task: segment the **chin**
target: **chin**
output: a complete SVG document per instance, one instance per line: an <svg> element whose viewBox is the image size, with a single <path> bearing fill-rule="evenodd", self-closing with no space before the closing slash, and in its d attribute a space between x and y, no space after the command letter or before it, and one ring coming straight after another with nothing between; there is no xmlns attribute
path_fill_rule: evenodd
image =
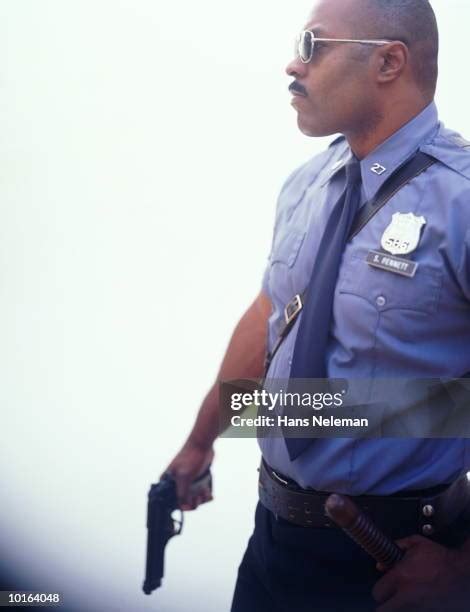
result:
<svg viewBox="0 0 470 612"><path fill-rule="evenodd" d="M315 120L312 116L308 117L299 112L297 115L297 124L299 129L305 136L316 137L327 136L331 136L331 134L338 134L338 126L333 127L324 122L315 121Z"/></svg>
<svg viewBox="0 0 470 612"><path fill-rule="evenodd" d="M309 122L303 120L299 113L297 120L298 127L301 132L306 136L311 137L323 137L338 133L338 128L335 129L325 125L320 125L311 121Z"/></svg>

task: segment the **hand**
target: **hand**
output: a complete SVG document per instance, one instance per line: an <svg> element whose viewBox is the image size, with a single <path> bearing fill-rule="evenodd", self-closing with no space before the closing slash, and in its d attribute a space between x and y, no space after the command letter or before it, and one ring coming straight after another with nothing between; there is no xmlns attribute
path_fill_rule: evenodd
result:
<svg viewBox="0 0 470 612"><path fill-rule="evenodd" d="M171 473L176 482L178 499L180 509L186 511L195 509L200 505L213 499L211 491L208 487L191 487L192 482L206 471L215 456L212 447L208 449L202 448L188 441L183 447L170 464L165 471Z"/></svg>
<svg viewBox="0 0 470 612"><path fill-rule="evenodd" d="M372 593L375 600L380 604L376 612L444 612L464 612L470 610L470 553L447 548L418 535L397 541L397 545L406 551L404 558L385 574L376 584ZM378 565L378 569L383 571L384 568Z"/></svg>

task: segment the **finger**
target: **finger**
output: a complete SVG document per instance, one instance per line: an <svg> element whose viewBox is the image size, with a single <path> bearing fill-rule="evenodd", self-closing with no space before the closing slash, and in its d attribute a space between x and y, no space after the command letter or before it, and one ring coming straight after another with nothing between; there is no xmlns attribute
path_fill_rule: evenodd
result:
<svg viewBox="0 0 470 612"><path fill-rule="evenodd" d="M199 506L203 503L204 503L204 497L201 495L196 495L194 498L195 507L197 508Z"/></svg>
<svg viewBox="0 0 470 612"><path fill-rule="evenodd" d="M198 504L199 505L200 505L209 501L212 499L212 495L210 491L204 490L206 491L199 492L195 495L194 496Z"/></svg>
<svg viewBox="0 0 470 612"><path fill-rule="evenodd" d="M189 497L181 504L180 505L180 509L183 511L191 511L196 509L198 504L196 498L194 497Z"/></svg>
<svg viewBox="0 0 470 612"><path fill-rule="evenodd" d="M180 506L181 510L194 510L202 504L204 504L212 499L212 490L208 487L193 487L190 482L187 488L181 487L182 497L177 497L180 501Z"/></svg>
<svg viewBox="0 0 470 612"><path fill-rule="evenodd" d="M424 537L416 534L396 541L396 543L401 549L408 550L414 547L423 543L424 542L429 542Z"/></svg>
<svg viewBox="0 0 470 612"><path fill-rule="evenodd" d="M192 485L189 488L189 493L193 495L199 495L206 496L211 494L211 488L207 486L204 486L196 487Z"/></svg>
<svg viewBox="0 0 470 612"><path fill-rule="evenodd" d="M194 495L189 495L185 502L181 507L182 510L194 510L198 508L201 504L205 503L206 499L203 495L196 495L192 494Z"/></svg>
<svg viewBox="0 0 470 612"><path fill-rule="evenodd" d="M376 568L379 572L383 572L382 573L388 570L389 568L389 567L379 562L376 564Z"/></svg>
<svg viewBox="0 0 470 612"><path fill-rule="evenodd" d="M374 599L377 603L382 603L388 600L396 593L397 589L398 578L396 572L393 570L391 570L381 578L379 580L375 585L372 591L372 595Z"/></svg>
<svg viewBox="0 0 470 612"><path fill-rule="evenodd" d="M211 492L209 492L205 494L203 498L203 503L205 503L209 502L213 500L213 496Z"/></svg>

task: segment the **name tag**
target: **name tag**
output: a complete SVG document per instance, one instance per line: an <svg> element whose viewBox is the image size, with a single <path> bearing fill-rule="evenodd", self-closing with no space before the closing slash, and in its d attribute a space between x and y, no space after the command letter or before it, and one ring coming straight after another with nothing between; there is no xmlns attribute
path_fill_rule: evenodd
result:
<svg viewBox="0 0 470 612"><path fill-rule="evenodd" d="M368 253L366 261L371 266L410 278L414 277L418 268L419 264L416 262L394 256L387 253L383 253L372 250Z"/></svg>

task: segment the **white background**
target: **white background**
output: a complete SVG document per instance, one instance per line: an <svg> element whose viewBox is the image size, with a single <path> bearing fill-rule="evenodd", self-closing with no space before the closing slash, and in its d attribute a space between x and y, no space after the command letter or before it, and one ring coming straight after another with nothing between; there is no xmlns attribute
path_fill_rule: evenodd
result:
<svg viewBox="0 0 470 612"><path fill-rule="evenodd" d="M325 140L308 140L298 132L283 70L291 56L293 37L308 15L311 2L183 0L0 0L0 402L2 419L0 521L2 560L38 587L60 590L84 610L223 612L228 609L237 567L251 529L256 498L257 445L253 440L218 441L214 472L216 501L187 516L184 536L169 543L164 587L149 599L140 592L144 568L146 493L186 436L199 403L212 380L236 319L257 293L270 244L275 198L284 179L298 164L325 146ZM438 102L443 121L469 137L466 46L470 7L466 0L435 1L441 32L441 72Z"/></svg>

